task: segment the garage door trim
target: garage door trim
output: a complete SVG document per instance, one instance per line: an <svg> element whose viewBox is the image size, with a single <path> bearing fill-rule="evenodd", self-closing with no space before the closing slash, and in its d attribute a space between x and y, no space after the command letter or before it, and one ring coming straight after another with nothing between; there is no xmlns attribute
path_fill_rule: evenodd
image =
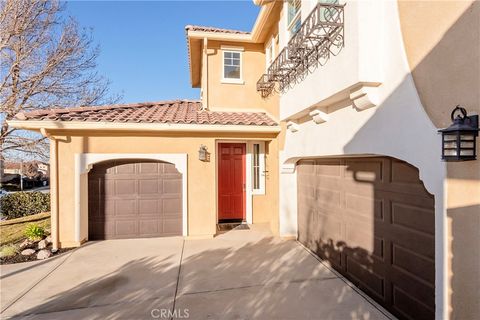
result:
<svg viewBox="0 0 480 320"><path fill-rule="evenodd" d="M81 219L82 212L88 212L88 204L86 200L88 192L82 193L82 190L87 190L88 178L84 178L92 168L95 163L111 160L131 159L140 160L155 160L174 164L178 172L182 174L182 236L188 236L188 223L187 219L188 215L187 196L187 159L188 157L186 153L152 154L124 153L76 153L75 158L75 241L78 242L82 241L82 231L86 235L88 230L82 230Z"/></svg>

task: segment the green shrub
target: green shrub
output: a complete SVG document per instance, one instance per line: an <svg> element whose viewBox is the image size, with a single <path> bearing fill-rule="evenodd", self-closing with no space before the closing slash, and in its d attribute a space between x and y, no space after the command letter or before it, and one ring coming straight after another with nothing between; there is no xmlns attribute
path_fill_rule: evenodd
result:
<svg viewBox="0 0 480 320"><path fill-rule="evenodd" d="M41 227L36 224L29 224L25 229L24 233L26 237L30 240L34 241L41 240L45 235L45 230Z"/></svg>
<svg viewBox="0 0 480 320"><path fill-rule="evenodd" d="M18 247L12 244L11 244L1 247L0 252L0 258L13 256L14 255L18 253Z"/></svg>
<svg viewBox="0 0 480 320"><path fill-rule="evenodd" d="M30 215L50 211L50 193L32 192L17 192L15 193L8 194L0 198L0 211L1 215L6 217L6 219L12 219Z"/></svg>

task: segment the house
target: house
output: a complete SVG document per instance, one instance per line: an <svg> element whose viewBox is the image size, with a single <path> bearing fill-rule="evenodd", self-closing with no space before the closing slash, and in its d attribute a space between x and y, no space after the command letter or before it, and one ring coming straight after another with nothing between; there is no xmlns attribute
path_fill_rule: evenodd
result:
<svg viewBox="0 0 480 320"><path fill-rule="evenodd" d="M91 239L182 235L191 238L213 237L217 224L228 220L268 224L274 235L297 239L398 318L442 318L473 319L480 313L480 161L442 162L442 139L437 130L448 126L454 105L465 104L469 114L479 114L480 4L473 1L304 1L296 0L282 1L254 0L261 8L252 32L197 26L186 26L191 84L201 89L201 99L37 111L19 114L8 123L13 127L40 131L51 140L52 241L60 247L78 246Z"/></svg>

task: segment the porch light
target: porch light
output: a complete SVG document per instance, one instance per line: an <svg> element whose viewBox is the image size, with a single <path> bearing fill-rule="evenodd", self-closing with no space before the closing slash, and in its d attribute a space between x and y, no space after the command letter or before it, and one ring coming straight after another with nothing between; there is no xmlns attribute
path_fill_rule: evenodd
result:
<svg viewBox="0 0 480 320"><path fill-rule="evenodd" d="M206 146L202 144L200 147L199 152L199 160L202 161L209 161L209 154Z"/></svg>
<svg viewBox="0 0 480 320"><path fill-rule="evenodd" d="M442 160L447 161L467 161L476 159L476 138L478 135L479 128L478 119L478 115L472 115L468 116L465 108L459 105L457 105L453 110L451 114L452 125L447 128L442 129L437 131L442 133Z"/></svg>

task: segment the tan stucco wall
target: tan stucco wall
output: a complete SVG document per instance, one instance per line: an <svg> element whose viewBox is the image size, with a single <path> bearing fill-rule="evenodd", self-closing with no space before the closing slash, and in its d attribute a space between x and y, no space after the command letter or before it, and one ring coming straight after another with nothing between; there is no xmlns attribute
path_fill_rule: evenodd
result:
<svg viewBox="0 0 480 320"><path fill-rule="evenodd" d="M266 181L266 195L253 195L253 223L270 223L273 234L278 234L278 147L275 135L271 134L212 134L206 133L180 134L112 133L98 133L88 132L88 138L85 134L69 132L63 132L51 135L58 136L59 212L59 239L61 247L77 245L74 240L74 201L75 153L188 153L188 159L188 203L188 235L192 237L213 236L216 231L217 204L216 193L216 160L215 145L216 141L237 139L244 140L253 140L257 139L269 141L266 157L266 167L269 171L269 175ZM81 216L81 240L88 236L88 211L82 209ZM198 151L201 144L206 145L211 155L210 162L203 162L198 159ZM89 208L86 204L88 192L85 178L82 182L82 190L83 208Z"/></svg>
<svg viewBox="0 0 480 320"><path fill-rule="evenodd" d="M265 99L261 97L260 93L256 91L256 83L265 71L265 57L264 44L239 43L231 42L208 41L208 90L204 90L208 95L208 106L210 110L218 110L227 108L246 111L253 110L264 110L276 118L278 117L278 99L277 95ZM243 68L242 73L244 84L238 84L222 83L223 61L222 45L227 46L243 48L242 57Z"/></svg>
<svg viewBox="0 0 480 320"><path fill-rule="evenodd" d="M440 1L402 1L398 4L405 47L415 84L424 108L437 128L447 127L451 122L450 113L456 104L463 104L471 114L480 114L480 2L471 0L455 1L450 0ZM450 319L476 319L480 312L480 160L447 164L446 201L448 223L449 251L449 279ZM477 151L480 146L477 140ZM440 145L438 148L440 158Z"/></svg>

